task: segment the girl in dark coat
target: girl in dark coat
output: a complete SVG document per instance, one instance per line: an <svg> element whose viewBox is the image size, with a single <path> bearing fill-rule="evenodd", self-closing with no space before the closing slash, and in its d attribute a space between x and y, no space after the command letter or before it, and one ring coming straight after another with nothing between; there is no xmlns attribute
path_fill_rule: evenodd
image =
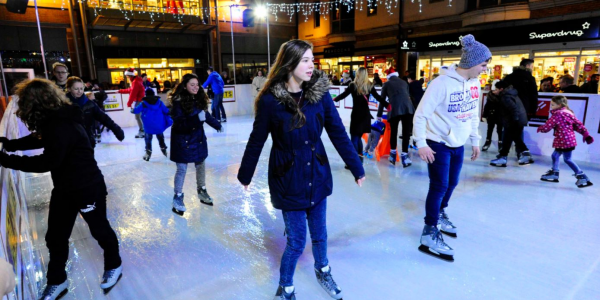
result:
<svg viewBox="0 0 600 300"><path fill-rule="evenodd" d="M502 100L500 94L500 90L495 88L492 91L488 93L486 103L484 107L483 118L485 118L488 126L487 131L486 141L482 148L482 151L487 151L491 144L494 127L496 127L498 138L498 149L502 149L503 125L503 120L502 113L503 107Z"/></svg>
<svg viewBox="0 0 600 300"><path fill-rule="evenodd" d="M384 101L377 92L374 85L368 80L367 68L362 67L358 69L356 80L349 85L347 89L333 100L336 102L342 100L352 93L353 105L351 113L350 129L351 141L362 161L363 159L363 155L362 134L371 132L371 121L373 118L370 111L369 104L370 96L373 96L376 100L380 102Z"/></svg>
<svg viewBox="0 0 600 300"><path fill-rule="evenodd" d="M203 89L200 87L197 75L193 74L186 74L183 78L181 84L178 84L171 97L171 114L173 121L171 133L171 152L170 159L177 164L177 169L174 182L174 188L175 194L173 200L173 211L181 216L186 210L183 199L184 199L183 188L188 163L194 163L196 168L196 174L197 190L201 203L212 206L213 204L212 198L208 195L205 184L205 160L208 155L207 141L203 126L205 122L219 132L223 129L221 125L208 111L208 99Z"/></svg>
<svg viewBox="0 0 600 300"><path fill-rule="evenodd" d="M13 152L22 150L43 149L43 154L35 156L26 156L10 155L0 151L0 166L25 172L42 173L50 171L54 187L51 194L48 221L48 228L45 239L50 259L47 271L47 285L42 295L42 299L54 299L68 292L67 274L65 268L69 253L69 240L77 215L81 215L88 225L92 235L104 251L104 272L101 288L108 289L115 285L121 276L121 262L117 237L107 220L106 211L106 201L107 191L104 178L94 158L94 152L83 124L84 119L80 108L71 104L62 91L50 81L42 79L36 79L18 84L16 93L19 97L17 115L26 125L32 133L25 137L9 141L5 136L0 138L6 151Z"/></svg>
<svg viewBox="0 0 600 300"><path fill-rule="evenodd" d="M120 142L124 139L124 132L107 114L102 111L94 101L90 101L84 93L84 86L83 81L79 78L74 76L67 79L67 91L68 89L67 97L72 103L80 107L83 112L84 120L83 124L90 140L90 144L94 149L96 142L96 135L95 131L96 127L96 120L111 130Z"/></svg>
<svg viewBox="0 0 600 300"><path fill-rule="evenodd" d="M283 300L295 299L293 283L293 277L297 262L305 247L307 226L310 230L315 261L315 272L318 281L331 297L341 300L341 290L332 278L327 256L326 197L332 194L333 182L330 166L321 137L324 128L327 132L331 141L338 151L354 176L359 187L365 179L364 170L356 153L351 144L328 90L329 86L327 76L320 71L314 69L312 47L308 42L300 40L291 40L282 45L264 88L255 100L255 109L256 115L252 131L239 169L238 178L242 185L247 189L250 184L264 144L271 132L273 143L269 160L268 180L271 200L274 207L282 210L287 236L287 245L281 261L279 286L276 293L276 299Z"/></svg>

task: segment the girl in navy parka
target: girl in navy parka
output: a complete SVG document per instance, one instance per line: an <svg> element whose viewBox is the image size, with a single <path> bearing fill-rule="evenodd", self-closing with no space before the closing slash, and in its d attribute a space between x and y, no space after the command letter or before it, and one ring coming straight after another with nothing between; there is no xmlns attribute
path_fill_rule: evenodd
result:
<svg viewBox="0 0 600 300"><path fill-rule="evenodd" d="M326 197L332 194L332 175L325 149L320 137L324 129L354 176L357 184L361 185L365 177L365 173L356 151L352 145L328 91L329 85L327 76L320 71L314 70L312 45L303 40L292 40L282 45L265 86L254 102L256 115L253 127L238 174L239 181L247 188L250 183L264 144L270 132L273 142L269 162L268 178L271 200L274 207L282 211L287 237L287 245L281 261L279 286L276 293L276 299L295 299L293 280L294 271L298 260L305 247L307 222L311 235L317 280L332 298L338 299L342 297L341 290L332 279L327 254L326 209Z"/></svg>
<svg viewBox="0 0 600 300"><path fill-rule="evenodd" d="M202 88L200 88L198 77L194 74L186 74L171 96L171 114L173 121L171 132L171 154L170 159L177 164L177 169L174 181L174 189L175 193L173 201L173 211L178 214L182 215L186 210L183 200L184 199L183 188L188 163L194 163L196 168L196 179L198 196L203 204L213 206L212 198L208 195L205 184L205 160L208 155L207 141L203 126L206 121L214 129L221 131L222 127L220 123L214 118L210 114L207 110L208 106L208 99Z"/></svg>

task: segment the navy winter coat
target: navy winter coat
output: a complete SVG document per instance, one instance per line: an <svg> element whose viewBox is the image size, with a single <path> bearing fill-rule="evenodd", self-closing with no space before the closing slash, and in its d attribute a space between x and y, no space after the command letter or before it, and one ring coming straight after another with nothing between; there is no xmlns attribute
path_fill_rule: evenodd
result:
<svg viewBox="0 0 600 300"><path fill-rule="evenodd" d="M195 107L189 115L184 113L181 105L181 101L175 98L171 111L171 115L173 119L173 123L171 131L171 150L170 157L171 161L178 163L194 163L204 161L208 155L207 140L203 126L206 121L209 125L217 130L221 130L221 124L207 112ZM201 121L199 115L202 111L205 117L205 121Z"/></svg>
<svg viewBox="0 0 600 300"><path fill-rule="evenodd" d="M75 98L71 93L67 93L67 96L72 103L80 107L83 113L83 125L88 135L92 147L94 148L96 143L95 140L95 132L96 120L112 131L119 141L124 140L124 133L120 126L119 126L103 111L98 106L94 101L90 101L85 94L79 98Z"/></svg>
<svg viewBox="0 0 600 300"><path fill-rule="evenodd" d="M306 124L300 128L291 129L294 108L299 104L290 96L283 83L276 85L260 98L252 132L248 141L238 174L238 180L245 185L249 185L255 171L263 146L270 132L273 142L269 160L268 179L272 204L276 209L291 210L298 210L310 208L332 194L333 183L330 166L321 137L324 128L336 149L356 179L363 178L365 173L356 151L351 144L345 129L328 91L328 78L321 72L315 70L312 78L304 92L305 98L302 111L306 117Z"/></svg>
<svg viewBox="0 0 600 300"><path fill-rule="evenodd" d="M169 110L157 96L151 96L147 97L144 97L142 102L134 109L132 113L136 114L141 113L141 117L144 127L144 132L147 134L160 134L164 132L168 127L166 122L166 118L170 118L169 114Z"/></svg>

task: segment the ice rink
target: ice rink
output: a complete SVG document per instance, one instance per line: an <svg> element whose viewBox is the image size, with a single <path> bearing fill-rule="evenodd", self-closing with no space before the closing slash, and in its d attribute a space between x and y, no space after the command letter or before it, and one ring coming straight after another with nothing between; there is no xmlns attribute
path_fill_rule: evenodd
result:
<svg viewBox="0 0 600 300"><path fill-rule="evenodd" d="M343 290L345 300L404 299L458 300L527 299L600 299L600 169L598 164L579 163L595 185L584 189L578 189L568 167L562 163L560 183L541 182L538 178L550 168L550 157L534 156L535 165L519 166L512 151L508 168L493 168L488 163L498 153L495 144L476 162L467 161L472 152L467 148L460 184L456 189L447 212L458 229L458 238L445 237L446 242L455 249L455 262L448 263L417 251L423 223L425 198L429 182L425 163L412 151L413 164L410 168L393 167L385 160L365 160L366 181L362 188L358 186L325 134L323 138L327 150L334 178L334 193L328 200L328 254L334 278ZM68 270L71 291L62 299L148 299L265 300L273 298L279 280L279 263L286 241L281 213L271 206L267 182L267 164L271 141L267 141L249 192L244 192L236 177L253 121L252 117L232 117L225 125L225 133L218 133L206 125L209 149L207 164L207 188L215 202L214 208L200 204L196 194L194 168L189 167L184 189L187 211L182 218L171 211L175 164L162 155L154 138L154 155L149 162L143 161L144 139L133 139L137 129L127 127L125 142L118 142L112 134L104 133L102 143L96 147L96 156L108 186L108 217L119 238L123 263L123 278L106 297L99 286L103 268L102 250L91 236L83 219L79 217L73 231ZM45 274L48 254L44 239L51 186L49 175L27 175L30 186L28 193L35 249L42 261L41 272ZM311 248L308 244L296 270L295 284L298 300L330 299L315 279Z"/></svg>

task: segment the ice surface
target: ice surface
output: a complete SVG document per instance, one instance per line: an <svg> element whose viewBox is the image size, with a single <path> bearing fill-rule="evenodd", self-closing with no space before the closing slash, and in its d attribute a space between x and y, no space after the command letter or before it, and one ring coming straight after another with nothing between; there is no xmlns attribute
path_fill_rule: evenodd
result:
<svg viewBox="0 0 600 300"><path fill-rule="evenodd" d="M393 167L386 161L366 160L365 165L367 181L360 189L324 134L334 178L334 193L328 200L329 257L335 279L344 291L344 299L461 299L598 299L600 292L600 196L600 170L597 164L579 164L597 186L578 190L568 167L561 164L561 183L542 182L538 179L550 166L550 157L534 157L536 164L519 167L512 152L508 169L488 166L498 151L494 145L476 162L465 161L460 181L447 211L458 230L458 239L444 238L456 250L455 263L441 261L418 251L428 180L426 166L413 151L413 164L410 168ZM102 143L96 149L96 156L109 188L108 217L119 238L124 265L122 281L105 297L99 283L103 268L101 249L91 236L85 222L79 217L73 231L69 267L70 292L62 299L187 299L232 300L272 299L278 284L280 258L286 242L281 214L270 205L267 181L267 162L271 142L267 141L249 193L245 193L235 177L253 121L250 117L229 118L223 134L208 128L207 188L216 203L214 207L203 206L197 198L193 167L189 167L184 189L187 211L183 218L171 212L175 165L161 154L155 138L151 162L143 162L144 139L134 139L135 128L126 128L126 140L120 143L111 134L103 133ZM42 273L47 265L48 255L44 240L47 223L47 203L51 186L49 176L30 175L30 220L34 229L34 246L42 259ZM295 284L299 300L330 299L315 280L311 249L308 244L296 270Z"/></svg>

